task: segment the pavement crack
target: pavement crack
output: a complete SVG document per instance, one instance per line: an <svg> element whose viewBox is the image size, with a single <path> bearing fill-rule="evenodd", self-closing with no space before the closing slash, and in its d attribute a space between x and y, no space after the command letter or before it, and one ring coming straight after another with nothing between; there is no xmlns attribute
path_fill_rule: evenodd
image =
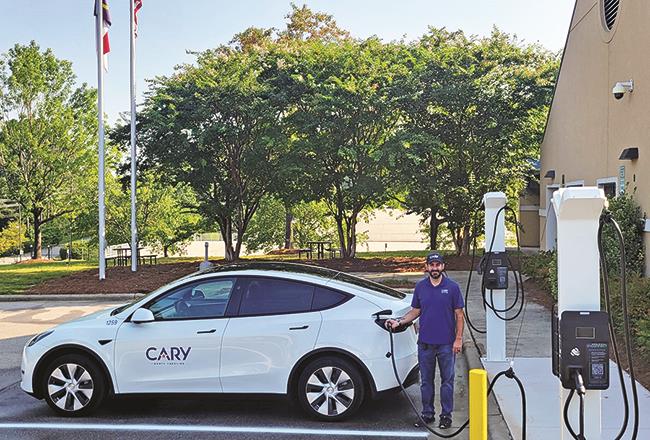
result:
<svg viewBox="0 0 650 440"><path fill-rule="evenodd" d="M20 380L16 381L15 381L1 388L0 389L0 394L1 394L10 388L20 383Z"/></svg>

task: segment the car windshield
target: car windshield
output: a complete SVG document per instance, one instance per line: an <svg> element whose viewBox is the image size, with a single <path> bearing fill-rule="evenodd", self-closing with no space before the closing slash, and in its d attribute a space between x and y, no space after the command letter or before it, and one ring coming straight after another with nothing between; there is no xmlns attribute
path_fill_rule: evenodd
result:
<svg viewBox="0 0 650 440"><path fill-rule="evenodd" d="M110 316L114 316L122 312L128 308L132 305L141 300L143 298L137 298L132 301L116 308L111 311Z"/></svg>
<svg viewBox="0 0 650 440"><path fill-rule="evenodd" d="M364 288L389 296L396 299L404 299L407 295L397 290L386 286L369 280L351 275L340 271L333 279Z"/></svg>

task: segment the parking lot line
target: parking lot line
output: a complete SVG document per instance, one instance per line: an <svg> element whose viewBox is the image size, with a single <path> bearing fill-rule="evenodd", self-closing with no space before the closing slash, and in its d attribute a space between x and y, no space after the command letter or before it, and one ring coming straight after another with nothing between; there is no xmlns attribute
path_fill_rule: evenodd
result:
<svg viewBox="0 0 650 440"><path fill-rule="evenodd" d="M43 430L83 430L106 431L148 431L226 433L260 433L294 435L336 435L341 436L423 438L427 438L427 433L414 431L391 431L369 430L335 429L314 429L264 426L258 427L225 426L211 425L169 425L147 424L121 424L117 425L107 424L91 424L69 423L60 424L46 423L0 423L0 429Z"/></svg>

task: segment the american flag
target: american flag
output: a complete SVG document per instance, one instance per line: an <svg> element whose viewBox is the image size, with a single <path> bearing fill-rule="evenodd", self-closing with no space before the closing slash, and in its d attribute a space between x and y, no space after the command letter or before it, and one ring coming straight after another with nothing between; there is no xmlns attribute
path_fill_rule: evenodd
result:
<svg viewBox="0 0 650 440"><path fill-rule="evenodd" d="M107 55L110 51L110 45L109 41L108 30L111 25L111 20L107 2L107 0L102 0L102 19L103 51L103 56L104 67L107 71L108 65ZM95 0L94 16L97 17L97 0Z"/></svg>
<svg viewBox="0 0 650 440"><path fill-rule="evenodd" d="M142 5L142 0L134 0L134 21L135 25L134 30L135 35L137 38L138 26L138 21L137 14L140 9L141 9Z"/></svg>

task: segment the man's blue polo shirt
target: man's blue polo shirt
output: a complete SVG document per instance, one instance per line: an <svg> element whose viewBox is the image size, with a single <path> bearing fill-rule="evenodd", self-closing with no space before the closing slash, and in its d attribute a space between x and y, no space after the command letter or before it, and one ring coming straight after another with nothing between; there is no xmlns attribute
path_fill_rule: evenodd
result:
<svg viewBox="0 0 650 440"><path fill-rule="evenodd" d="M420 309L418 342L429 344L452 344L456 336L456 330L455 309L460 309L464 307L464 302L459 285L454 281L444 276L442 282L437 286L432 286L428 276L416 284L411 306Z"/></svg>

